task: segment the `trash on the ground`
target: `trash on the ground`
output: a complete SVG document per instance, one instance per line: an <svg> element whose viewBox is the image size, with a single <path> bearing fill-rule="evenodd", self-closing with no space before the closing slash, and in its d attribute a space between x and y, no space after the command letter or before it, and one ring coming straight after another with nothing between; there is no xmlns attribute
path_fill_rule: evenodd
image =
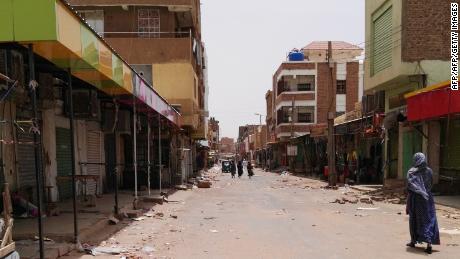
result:
<svg viewBox="0 0 460 259"><path fill-rule="evenodd" d="M116 255L127 252L127 250L122 248L114 247L97 247L93 250L97 253L108 254L112 255Z"/></svg>
<svg viewBox="0 0 460 259"><path fill-rule="evenodd" d="M362 203L369 204L373 204L373 202L370 196L366 195L364 195L360 197L359 200Z"/></svg>
<svg viewBox="0 0 460 259"><path fill-rule="evenodd" d="M367 210L371 211L374 210L378 210L381 208L377 207L360 207L356 209L359 210Z"/></svg>
<svg viewBox="0 0 460 259"><path fill-rule="evenodd" d="M171 214L170 217L176 219L179 217L176 215Z"/></svg>
<svg viewBox="0 0 460 259"><path fill-rule="evenodd" d="M152 253L156 251L157 250L153 247L149 246L145 246L142 248L142 252L147 253Z"/></svg>
<svg viewBox="0 0 460 259"><path fill-rule="evenodd" d="M51 242L53 243L55 242L51 239L47 237L43 237L43 241L47 242ZM38 236L34 236L34 240L36 241L40 239L39 238Z"/></svg>
<svg viewBox="0 0 460 259"><path fill-rule="evenodd" d="M142 216L141 217L135 218L132 219L135 221L141 221L146 219L146 217Z"/></svg>
<svg viewBox="0 0 460 259"><path fill-rule="evenodd" d="M109 224L115 225L119 223L119 220L113 216L111 216L108 218Z"/></svg>
<svg viewBox="0 0 460 259"><path fill-rule="evenodd" d="M147 217L153 217L156 215L152 213L145 213L144 216Z"/></svg>
<svg viewBox="0 0 460 259"><path fill-rule="evenodd" d="M212 233L218 233L220 231L213 229L209 231Z"/></svg>
<svg viewBox="0 0 460 259"><path fill-rule="evenodd" d="M186 185L177 185L174 187L178 190L187 190L188 189Z"/></svg>

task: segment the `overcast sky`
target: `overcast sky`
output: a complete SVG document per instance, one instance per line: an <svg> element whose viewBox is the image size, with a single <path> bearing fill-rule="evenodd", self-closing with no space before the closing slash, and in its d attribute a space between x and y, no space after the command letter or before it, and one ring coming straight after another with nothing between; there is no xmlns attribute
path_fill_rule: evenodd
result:
<svg viewBox="0 0 460 259"><path fill-rule="evenodd" d="M266 114L264 94L272 87L272 76L282 61L286 60L286 54L293 48L301 48L314 40L341 40L356 44L364 42L364 0L285 0L281 1L269 0L202 0L202 23L203 39L207 47L210 92L209 97L209 107L210 115L220 121L221 137L238 137L238 125L259 124L259 118L254 113Z"/></svg>

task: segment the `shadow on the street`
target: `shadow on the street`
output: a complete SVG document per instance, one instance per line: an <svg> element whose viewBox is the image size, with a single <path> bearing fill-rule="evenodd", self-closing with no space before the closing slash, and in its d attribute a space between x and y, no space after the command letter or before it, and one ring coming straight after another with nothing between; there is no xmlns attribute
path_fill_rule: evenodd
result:
<svg viewBox="0 0 460 259"><path fill-rule="evenodd" d="M407 246L406 251L414 254L421 254L426 255L425 248L426 247L416 247L414 248L408 247ZM441 251L439 251L434 249L432 251L433 253L437 253Z"/></svg>

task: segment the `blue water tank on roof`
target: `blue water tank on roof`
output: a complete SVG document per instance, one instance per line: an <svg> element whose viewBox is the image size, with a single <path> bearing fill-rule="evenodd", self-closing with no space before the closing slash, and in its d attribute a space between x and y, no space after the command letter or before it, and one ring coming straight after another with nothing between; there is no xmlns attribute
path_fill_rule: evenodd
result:
<svg viewBox="0 0 460 259"><path fill-rule="evenodd" d="M296 49L291 51L290 52L288 56L289 61L304 61L305 58L304 53Z"/></svg>

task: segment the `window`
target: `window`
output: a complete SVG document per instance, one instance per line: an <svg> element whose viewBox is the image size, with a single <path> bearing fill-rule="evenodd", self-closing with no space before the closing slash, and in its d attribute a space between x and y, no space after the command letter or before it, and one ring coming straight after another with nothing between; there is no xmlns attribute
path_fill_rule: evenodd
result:
<svg viewBox="0 0 460 259"><path fill-rule="evenodd" d="M346 80L337 80L336 84L337 88L336 94L346 94Z"/></svg>
<svg viewBox="0 0 460 259"><path fill-rule="evenodd" d="M305 106L301 107L297 107L297 112L298 122L301 123L314 123L314 107L310 107Z"/></svg>
<svg viewBox="0 0 460 259"><path fill-rule="evenodd" d="M88 25L100 35L103 36L104 28L104 14L103 10L80 10L78 11L81 16L88 24Z"/></svg>
<svg viewBox="0 0 460 259"><path fill-rule="evenodd" d="M278 81L277 88L277 93L278 95L287 90L287 83L286 85L287 82L283 80L285 79L280 79L282 80Z"/></svg>
<svg viewBox="0 0 460 259"><path fill-rule="evenodd" d="M277 111L277 123L278 125L282 123L289 123L290 121L290 108L292 107L286 106L285 106L281 108Z"/></svg>
<svg viewBox="0 0 460 259"><path fill-rule="evenodd" d="M300 91L310 91L314 90L312 88L312 84L310 83L300 83L298 84L297 85L297 90Z"/></svg>
<svg viewBox="0 0 460 259"><path fill-rule="evenodd" d="M157 38L161 35L159 34L160 30L160 14L159 9L139 9L138 12L138 27L139 37L148 38Z"/></svg>

